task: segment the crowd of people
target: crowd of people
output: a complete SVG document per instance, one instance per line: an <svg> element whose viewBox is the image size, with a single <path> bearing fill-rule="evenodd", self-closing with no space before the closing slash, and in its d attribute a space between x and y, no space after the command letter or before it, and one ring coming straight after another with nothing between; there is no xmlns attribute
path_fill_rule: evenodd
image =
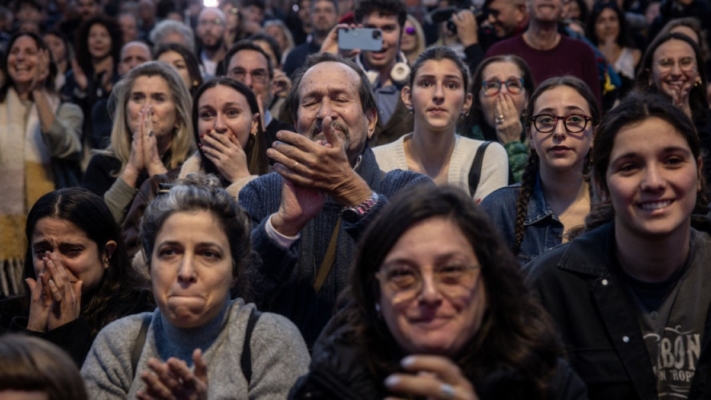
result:
<svg viewBox="0 0 711 400"><path fill-rule="evenodd" d="M9 0L0 7L0 397L49 399L336 399L421 398L449 400L526 399L711 399L711 269L711 216L707 185L711 176L711 52L711 4L706 0L238 0ZM379 50L341 48L344 32L361 28L376 29Z"/></svg>

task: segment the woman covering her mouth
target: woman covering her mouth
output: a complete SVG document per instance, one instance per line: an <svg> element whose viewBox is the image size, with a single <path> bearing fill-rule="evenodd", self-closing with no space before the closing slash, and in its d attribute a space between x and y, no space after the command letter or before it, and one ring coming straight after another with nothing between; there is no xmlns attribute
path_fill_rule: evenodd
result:
<svg viewBox="0 0 711 400"><path fill-rule="evenodd" d="M531 150L521 183L502 188L485 198L482 204L523 265L549 249L567 240L567 235L582 225L590 209L590 187L585 178L589 163L589 154L594 128L599 118L599 110L593 94L584 81L567 76L558 78L551 78L543 82L531 96L525 115L530 116L526 122L526 130Z"/></svg>
<svg viewBox="0 0 711 400"><path fill-rule="evenodd" d="M493 191L508 183L508 161L506 152L500 144L461 137L456 132L458 121L466 116L472 102L472 95L468 91L469 71L454 51L445 47L433 47L421 54L412 68L409 85L403 88L401 94L403 102L414 115L414 131L389 144L373 148L380 168L386 172L395 169L410 170L429 176L439 185L454 185L467 192L477 202Z"/></svg>
<svg viewBox="0 0 711 400"><path fill-rule="evenodd" d="M710 237L708 233L693 228L696 213L706 213L707 204L699 139L688 116L660 95L631 95L607 114L598 128L592 148L593 182L601 201L594 206L586 223L587 232L533 261L530 268L533 287L556 323L572 366L587 384L591 400L614 399L708 398L708 367L700 365L707 357L700 354L711 338L705 325L711 300ZM706 218L702 216L697 227L708 226Z"/></svg>

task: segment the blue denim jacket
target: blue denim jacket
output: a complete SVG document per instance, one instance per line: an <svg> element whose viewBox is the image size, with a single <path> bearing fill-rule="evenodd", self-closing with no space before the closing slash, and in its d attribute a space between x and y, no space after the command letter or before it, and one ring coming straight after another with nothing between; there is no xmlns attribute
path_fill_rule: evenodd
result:
<svg viewBox="0 0 711 400"><path fill-rule="evenodd" d="M543 193L540 178L538 177L528 204L526 217L524 223L524 236L517 257L520 263L524 265L548 250L562 243L562 238L564 227L547 203ZM513 252L516 241L515 229L516 217L516 204L520 189L520 182L497 190L484 198L480 204L490 217Z"/></svg>

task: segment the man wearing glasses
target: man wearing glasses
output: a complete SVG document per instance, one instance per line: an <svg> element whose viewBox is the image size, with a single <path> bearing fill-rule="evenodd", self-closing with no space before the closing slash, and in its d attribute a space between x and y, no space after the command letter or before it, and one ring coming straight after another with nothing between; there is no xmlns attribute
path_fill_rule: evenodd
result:
<svg viewBox="0 0 711 400"><path fill-rule="evenodd" d="M273 117L269 110L274 97L274 71L269 58L262 48L248 41L240 41L231 47L225 57L223 64L226 76L241 82L248 86L254 93L259 103L262 121L269 146L276 140L276 133L280 130L294 131L294 127ZM292 84L284 75L279 83L289 88Z"/></svg>
<svg viewBox="0 0 711 400"><path fill-rule="evenodd" d="M196 30L196 35L200 43L201 49L199 54L199 58L204 69L205 78L209 78L215 75L217 66L223 59L225 55L225 50L223 44L223 40L226 18L224 12L218 8L204 8L200 13L198 17L198 22Z"/></svg>

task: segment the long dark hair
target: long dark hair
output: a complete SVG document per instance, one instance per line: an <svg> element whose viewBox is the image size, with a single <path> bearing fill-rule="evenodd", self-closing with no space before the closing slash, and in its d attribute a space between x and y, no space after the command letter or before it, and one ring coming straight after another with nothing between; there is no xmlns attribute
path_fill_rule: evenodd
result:
<svg viewBox="0 0 711 400"><path fill-rule="evenodd" d="M528 205L534 188L539 175L540 159L537 153L531 149L522 177L521 185L517 201L515 227L515 236L516 240L514 248L514 253L518 253L523 239L525 226L524 225L525 220L528 210ZM585 82L577 78L570 76L558 77L550 78L542 83L531 96L525 115L532 116L537 99L546 91L562 86L566 86L573 89L584 98L587 103L591 113L592 121L593 126L598 125L600 118L600 112L595 98L591 90ZM588 173L590 161L589 155L587 155L582 172L584 175ZM525 130L533 129L531 121L528 117L525 122Z"/></svg>
<svg viewBox="0 0 711 400"><path fill-rule="evenodd" d="M380 285L375 275L386 257L402 235L417 223L434 218L445 218L457 226L471 245L481 266L481 274L487 295L487 309L480 328L453 360L474 384L494 370L514 371L522 376L529 390L543 395L547 391L550 378L556 370L557 358L561 350L549 318L526 287L518 262L498 235L492 234L495 230L485 212L474 204L464 192L452 187L438 187L421 185L401 192L379 215L370 225L359 244L359 250L351 271L351 286L342 294L342 299L352 299L344 311L336 316L346 322L372 373L380 383L390 374L400 369L399 360L403 355L387 326L375 309L380 297Z"/></svg>
<svg viewBox="0 0 711 400"><path fill-rule="evenodd" d="M193 120L193 130L195 143L200 143L198 126L199 116L199 100L205 91L216 86L226 86L238 92L244 96L249 104L250 110L253 115L260 112L256 97L249 87L242 83L226 77L220 77L211 79L198 88L194 96L192 116ZM260 117L258 120L258 131L256 135L250 134L248 141L244 149L247 159L249 172L253 175L262 175L267 173L269 168L266 152L268 145ZM216 167L203 153L201 148L200 151L201 164L206 173L211 173L217 176L221 176Z"/></svg>
<svg viewBox="0 0 711 400"><path fill-rule="evenodd" d="M43 218L52 218L65 220L73 224L84 232L86 236L96 243L100 254L104 254L106 244L110 241L116 242L117 246L109 259L109 263L98 286L91 294L82 295L81 315L86 319L91 329L92 338L107 324L132 312L138 302L137 292L146 286L131 267L119 228L103 199L87 190L79 188L67 188L51 192L43 196L37 201L28 214L25 234L28 242L23 271L23 280L29 277L37 280L33 262L32 239L36 225ZM25 305L29 307L31 292L25 291ZM101 259L95 261L100 264Z"/></svg>
<svg viewBox="0 0 711 400"><path fill-rule="evenodd" d="M610 201L606 177L615 138L624 127L640 123L650 118L658 118L670 124L686 141L695 159L699 158L702 154L700 141L693 123L687 115L679 108L660 95L641 92L632 92L617 106L608 112L600 124L595 135L592 150L592 169L593 181L603 200L594 205L586 220L586 229L592 229L613 219L614 215L614 210ZM708 212L708 205L707 187L704 175L699 174L701 189L697 194L696 206L692 213L704 215Z"/></svg>
<svg viewBox="0 0 711 400"><path fill-rule="evenodd" d="M595 29L597 21L601 13L606 9L612 10L616 15L618 19L619 32L615 42L621 47L632 47L633 43L630 37L626 19L623 11L618 6L616 1L609 1L596 3L592 10L591 15L587 24L588 36L593 44L596 46L600 43L599 39L595 33Z"/></svg>
<svg viewBox="0 0 711 400"><path fill-rule="evenodd" d="M475 126L485 124L487 124L483 114L482 104L479 98L479 94L482 88L483 80L483 72L488 65L498 62L509 62L515 64L521 72L524 80L524 86L525 92L529 99L535 88L535 82L532 73L524 59L514 55L502 55L487 58L481 62L474 73L471 89L473 100L470 110L462 125L463 132L470 133Z"/></svg>
<svg viewBox="0 0 711 400"><path fill-rule="evenodd" d="M198 87L203 84L203 78L200 69L199 62L194 53L184 46L178 43L167 43L159 46L154 53L153 59L157 60L159 56L167 52L175 52L181 55L185 63L191 79L191 84L188 88L190 94L194 97Z"/></svg>
<svg viewBox="0 0 711 400"><path fill-rule="evenodd" d="M8 61L14 44L20 37L29 37L35 41L38 50L43 51L47 51L49 58L49 74L45 82L44 87L51 93L55 93L55 86L54 82L58 71L56 63L54 62L52 54L42 37L32 32L20 32L13 35L10 39L7 45L5 54L2 61L2 67L1 71L5 74L5 80L0 89L0 103L4 102L10 87L14 86L14 82L8 72Z"/></svg>
<svg viewBox="0 0 711 400"><path fill-rule="evenodd" d="M649 93L658 93L668 98L668 95L660 90L656 85L652 83L653 76L652 67L655 51L663 44L671 40L679 40L688 44L694 50L697 72L700 79L700 83L694 83L689 94L689 104L692 114L692 118L695 123L705 123L709 105L706 95L707 79L705 75L704 60L700 47L690 38L686 35L680 33L672 32L663 35L657 36L648 47L642 59L636 81L636 89Z"/></svg>

